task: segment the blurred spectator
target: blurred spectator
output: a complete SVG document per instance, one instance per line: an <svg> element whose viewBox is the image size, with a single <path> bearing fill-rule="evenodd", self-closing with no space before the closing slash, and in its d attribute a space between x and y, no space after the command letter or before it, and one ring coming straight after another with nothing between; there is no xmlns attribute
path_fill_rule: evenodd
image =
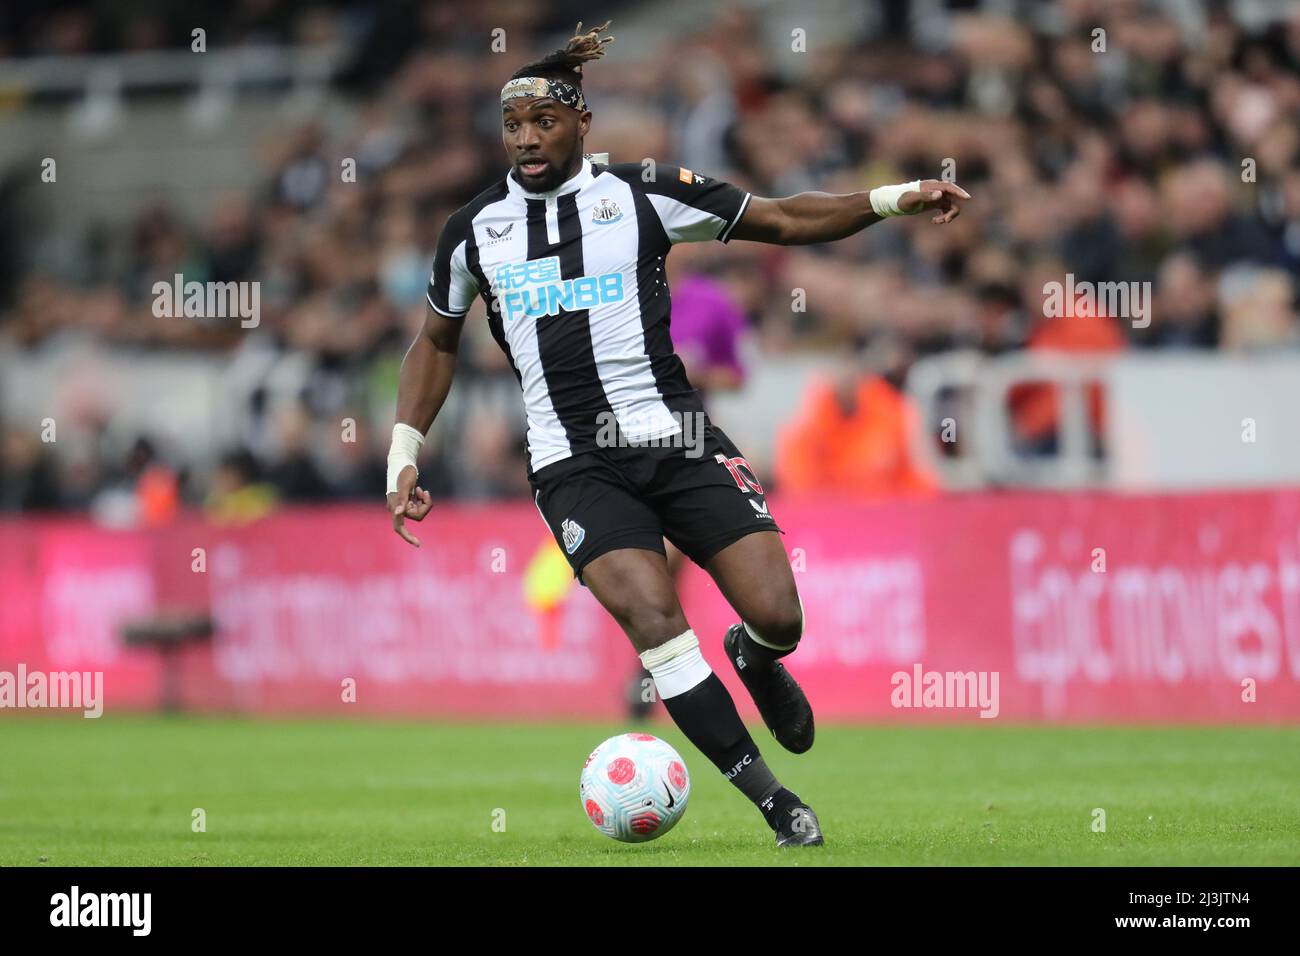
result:
<svg viewBox="0 0 1300 956"><path fill-rule="evenodd" d="M0 432L0 511L25 511L50 510L59 507L59 486L51 457L38 435L15 424L6 425Z"/></svg>
<svg viewBox="0 0 1300 956"><path fill-rule="evenodd" d="M937 481L914 458L911 442L919 425L914 407L895 384L906 357L901 346L891 341L876 346L867 353L865 363L858 360L842 361L831 376L813 381L794 420L782 430L778 443L776 470L777 483L783 492L797 494L831 492L862 498L931 494L938 489Z"/></svg>
<svg viewBox="0 0 1300 956"><path fill-rule="evenodd" d="M311 455L311 438L312 420L301 403L281 409L276 423L277 435L277 453L268 470L267 479L277 490L279 497L287 502L300 503L318 502L330 497L330 489Z"/></svg>
<svg viewBox="0 0 1300 956"><path fill-rule="evenodd" d="M138 436L130 445L119 473L101 486L91 499L90 508L95 519L102 524L117 527L131 527L142 524L152 526L164 524L176 517L179 504L179 479L177 474L163 462L153 441L144 436Z"/></svg>
<svg viewBox="0 0 1300 956"><path fill-rule="evenodd" d="M1270 264L1278 258L1280 251L1257 220L1234 211L1231 206L1230 181L1224 167L1216 161L1207 159L1195 162L1173 172L1165 181L1166 205L1174 238L1184 243L1210 268L1219 269L1240 259Z"/></svg>
<svg viewBox="0 0 1300 956"><path fill-rule="evenodd" d="M1151 322L1147 329L1134 332L1133 341L1141 346L1212 348L1218 344L1218 321L1214 284L1194 255L1184 252L1169 256L1160 268L1155 286L1155 301L1152 308Z"/></svg>
<svg viewBox="0 0 1300 956"><path fill-rule="evenodd" d="M1118 352L1126 347L1126 340L1117 320L1106 313L1100 304L1091 302L1081 296L1069 305L1068 314L1040 318L1027 342L1028 349L1084 355ZM1020 450L1032 454L1048 454L1057 450L1060 413L1059 389L1053 384L1019 384L1008 393L1015 441ZM1089 424L1095 448L1099 446L1104 427L1104 401L1099 385L1087 388ZM1043 263L1029 270L1027 287L1054 273L1053 266ZM1038 313L1042 317L1041 292Z"/></svg>
<svg viewBox="0 0 1300 956"><path fill-rule="evenodd" d="M258 479L258 467L255 459L249 452L243 450L230 453L223 457L213 476L206 506L209 518L215 522L225 524L242 524L252 522L270 514L277 507L278 497L274 486Z"/></svg>
<svg viewBox="0 0 1300 956"><path fill-rule="evenodd" d="M1235 351L1262 351L1294 348L1300 343L1295 314L1292 307L1295 295L1294 282L1289 274L1279 269L1267 269L1240 265L1224 272L1219 284L1219 298L1223 314L1223 348Z"/></svg>
<svg viewBox="0 0 1300 956"><path fill-rule="evenodd" d="M211 280L217 282L237 281L252 278L257 267L261 240L247 199L241 195L226 196L218 203L209 225L207 245L207 271Z"/></svg>
<svg viewBox="0 0 1300 956"><path fill-rule="evenodd" d="M674 349L682 360L689 380L707 401L709 392L735 390L744 381L744 370L739 357L739 345L747 328L746 316L724 281L704 273L681 268L684 257L669 256L668 275L671 279L672 307L670 333Z"/></svg>

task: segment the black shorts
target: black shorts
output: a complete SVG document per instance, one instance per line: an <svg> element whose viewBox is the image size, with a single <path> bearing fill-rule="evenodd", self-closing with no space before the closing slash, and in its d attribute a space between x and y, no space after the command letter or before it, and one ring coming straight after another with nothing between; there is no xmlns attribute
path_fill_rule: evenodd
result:
<svg viewBox="0 0 1300 956"><path fill-rule="evenodd" d="M621 548L639 548L665 553L665 537L697 564L702 564L733 542L755 531L781 530L769 513L763 487L737 448L722 431L709 422L695 448L635 446L605 448L567 458L538 470L530 479L536 505L581 583L583 567L599 555Z"/></svg>

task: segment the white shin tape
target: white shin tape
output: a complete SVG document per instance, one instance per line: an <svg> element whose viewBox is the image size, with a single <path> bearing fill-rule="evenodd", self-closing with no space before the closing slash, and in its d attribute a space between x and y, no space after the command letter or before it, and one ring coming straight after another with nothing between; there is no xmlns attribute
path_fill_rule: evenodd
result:
<svg viewBox="0 0 1300 956"><path fill-rule="evenodd" d="M641 653L640 659L653 678L660 698L668 699L687 692L705 680L713 672L700 653L697 636L689 629L660 646Z"/></svg>

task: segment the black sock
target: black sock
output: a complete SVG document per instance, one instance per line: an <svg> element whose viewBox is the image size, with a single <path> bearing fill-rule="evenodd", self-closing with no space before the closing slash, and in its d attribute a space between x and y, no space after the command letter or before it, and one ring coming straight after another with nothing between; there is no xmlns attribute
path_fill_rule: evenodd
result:
<svg viewBox="0 0 1300 956"><path fill-rule="evenodd" d="M791 791L782 786L770 797L758 804L759 808L770 827L775 830L782 814L794 807L803 805L801 799Z"/></svg>
<svg viewBox="0 0 1300 956"><path fill-rule="evenodd" d="M786 650L775 650L764 646L753 640L746 627L742 623L740 639L740 648L744 657L765 669L777 660L793 652L793 647Z"/></svg>
<svg viewBox="0 0 1300 956"><path fill-rule="evenodd" d="M768 767L740 718L730 695L716 674L711 674L687 692L662 700L678 728L717 768L769 818L769 809L764 809L765 802L774 811L780 809L782 802L779 794L786 793Z"/></svg>

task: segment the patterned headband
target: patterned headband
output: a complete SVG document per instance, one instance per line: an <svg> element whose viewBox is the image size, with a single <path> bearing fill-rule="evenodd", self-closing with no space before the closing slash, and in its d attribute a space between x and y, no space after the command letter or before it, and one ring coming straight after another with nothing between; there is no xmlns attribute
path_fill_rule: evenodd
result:
<svg viewBox="0 0 1300 956"><path fill-rule="evenodd" d="M581 89L576 85L563 81L537 77L522 77L508 81L501 90L501 99L503 106L509 99L523 97L531 98L542 97L552 97L562 104L580 111L586 111L585 100Z"/></svg>

